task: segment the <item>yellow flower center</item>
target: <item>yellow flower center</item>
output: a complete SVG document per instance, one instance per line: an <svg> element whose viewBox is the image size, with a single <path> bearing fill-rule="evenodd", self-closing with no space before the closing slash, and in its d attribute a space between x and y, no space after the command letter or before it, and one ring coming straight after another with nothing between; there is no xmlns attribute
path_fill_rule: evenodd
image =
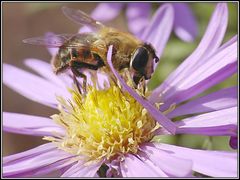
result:
<svg viewBox="0 0 240 180"><path fill-rule="evenodd" d="M55 121L63 126L66 130L66 134L64 137L54 138L45 138L51 141L56 142L61 149L76 155L82 155L86 157L88 161L104 159L108 160L119 155L127 153L137 153L140 144L149 141L153 138L153 133L157 126L155 121L141 105L128 93L122 91L117 85L113 85L109 88L104 90L98 90L93 87L88 87L87 95L81 95L78 91L70 90L73 96L71 101L67 101L62 98L58 98L60 103L59 109L61 114L56 114L52 116Z"/></svg>

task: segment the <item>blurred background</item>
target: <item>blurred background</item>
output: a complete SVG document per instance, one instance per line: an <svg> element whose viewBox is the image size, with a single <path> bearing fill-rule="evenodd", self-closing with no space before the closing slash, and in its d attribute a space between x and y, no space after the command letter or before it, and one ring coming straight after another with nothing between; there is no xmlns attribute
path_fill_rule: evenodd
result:
<svg viewBox="0 0 240 180"><path fill-rule="evenodd" d="M97 3L11 3L4 2L2 7L3 19L3 63L7 63L32 72L32 71L23 65L24 58L36 58L44 61L49 62L51 57L47 50L43 47L33 46L22 43L22 40L30 37L41 36L48 32L53 32L58 34L65 33L75 33L79 30L79 26L73 23L66 18L61 11L62 5L82 10L89 14L96 7ZM190 6L198 22L199 30L198 38L192 43L183 42L172 33L171 37L168 43L160 62L157 70L162 75L158 76L154 75L152 80L149 84L150 88L154 88L166 78L168 74L178 66L196 47L205 30L211 15L215 7L215 3L189 3ZM57 112L54 110L29 100L3 85L3 111L44 116L49 116ZM176 137L161 137L161 142L165 141L169 143L181 145L188 147L206 149L214 149L231 150L228 146L228 138L224 137L210 137L184 135ZM10 133L3 133L3 154L4 156L16 153L30 149L44 143L41 137L35 137L22 135L18 135ZM228 3L229 13L229 22L226 36L224 42L238 32L237 25L238 20L237 18L238 8L237 3ZM115 19L105 24L121 29L119 30L128 31L127 26L124 8L120 15ZM237 84L237 74L223 82L204 93L206 94L221 88L232 86ZM158 3L152 3L152 13L161 5Z"/></svg>

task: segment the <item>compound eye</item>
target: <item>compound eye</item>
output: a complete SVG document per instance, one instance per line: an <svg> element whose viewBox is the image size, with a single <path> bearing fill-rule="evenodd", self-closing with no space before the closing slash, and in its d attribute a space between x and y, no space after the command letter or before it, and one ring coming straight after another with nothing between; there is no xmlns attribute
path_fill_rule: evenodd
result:
<svg viewBox="0 0 240 180"><path fill-rule="evenodd" d="M147 65L148 59L149 58L147 49L143 47L139 47L135 52L132 58L132 67L136 70L141 72L142 74L146 65Z"/></svg>

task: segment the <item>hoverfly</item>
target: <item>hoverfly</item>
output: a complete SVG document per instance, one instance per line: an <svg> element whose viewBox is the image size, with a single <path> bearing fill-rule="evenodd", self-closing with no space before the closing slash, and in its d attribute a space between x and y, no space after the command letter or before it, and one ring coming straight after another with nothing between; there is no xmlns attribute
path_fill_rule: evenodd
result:
<svg viewBox="0 0 240 180"><path fill-rule="evenodd" d="M95 20L82 11L64 7L61 8L65 16L76 23L87 26L94 30L94 32L73 34L63 34L57 35L53 38L36 37L23 40L24 43L39 45L45 45L51 47L58 47L59 49L55 57L53 57L51 62L53 69L56 74L63 72L70 68L74 75L74 77L82 77L86 86L86 76L80 70L85 68L86 69L97 70L102 67L105 67L110 70L107 63L107 53L109 45L113 45L112 63L115 69L119 71L127 67L132 75L132 78L136 86L142 78L149 79L153 71L153 61L158 62L159 60L155 53L154 48L149 44L143 42L132 35L104 25L101 23Z"/></svg>

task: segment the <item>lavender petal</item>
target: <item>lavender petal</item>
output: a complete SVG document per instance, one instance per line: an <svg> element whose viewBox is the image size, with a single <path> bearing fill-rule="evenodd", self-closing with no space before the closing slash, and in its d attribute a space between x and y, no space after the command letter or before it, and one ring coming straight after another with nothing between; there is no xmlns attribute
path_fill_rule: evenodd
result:
<svg viewBox="0 0 240 180"><path fill-rule="evenodd" d="M219 83L223 81L237 72L237 42L235 42L230 45L224 48L219 48L215 53L211 55L205 63L198 66L192 69L192 72L189 72L181 81L176 87L171 87L171 90L167 92L165 90L164 99L165 104L161 107L164 109L173 103L177 104L190 98ZM188 75L191 74L191 76Z"/></svg>
<svg viewBox="0 0 240 180"><path fill-rule="evenodd" d="M45 79L41 78L40 77L25 71L17 68L11 65L5 64L3 66L3 80L4 84L11 88L23 96L27 98L42 104L50 107L57 108L56 96L54 95L62 95L67 96L66 91L66 89L61 88L52 83ZM16 82L16 77L18 77L18 79ZM43 67L38 67L41 68Z"/></svg>
<svg viewBox="0 0 240 180"><path fill-rule="evenodd" d="M99 89L103 89L107 87L110 87L109 79L108 75L105 74L100 72L97 72L97 88Z"/></svg>
<svg viewBox="0 0 240 180"><path fill-rule="evenodd" d="M128 22L128 27L131 32L136 36L139 37L142 33L144 29L147 25L149 21L149 19L151 12L151 4L149 3L128 3L127 6L126 14Z"/></svg>
<svg viewBox="0 0 240 180"><path fill-rule="evenodd" d="M84 26L80 28L78 32L79 33L89 33L94 31L90 28L86 26Z"/></svg>
<svg viewBox="0 0 240 180"><path fill-rule="evenodd" d="M58 51L58 48L48 47L47 48L48 51L52 57L56 55ZM54 36L55 34L51 32L49 32L45 34L45 38L47 39L51 38L55 37L53 38L58 38Z"/></svg>
<svg viewBox="0 0 240 180"><path fill-rule="evenodd" d="M173 7L169 4L164 4L159 8L153 17L150 23L147 28L146 27L141 37L140 38L144 41L152 44L155 49L156 49L156 53L159 58L159 60L161 56L168 40L170 36L172 30L174 18L174 12ZM156 68L157 64L154 64L154 68Z"/></svg>
<svg viewBox="0 0 240 180"><path fill-rule="evenodd" d="M68 76L64 73L57 75L54 73L49 63L43 61L43 60L34 59L30 58L32 59L25 59L23 63L33 70L37 72L37 73L57 86L58 86L63 89L66 89L67 86L70 87L73 80ZM70 94L69 93L68 94L66 90L66 95Z"/></svg>
<svg viewBox="0 0 240 180"><path fill-rule="evenodd" d="M210 176L215 177L237 177L237 153L235 152L219 151L199 150L181 147L173 145L165 144L154 143L155 146L160 149L163 150L167 151L173 155L178 156L176 157L188 159L193 161L193 170L200 173Z"/></svg>
<svg viewBox="0 0 240 180"><path fill-rule="evenodd" d="M36 156L40 154L45 153L48 151L52 151L52 150L56 149L56 146L53 145L55 144L49 143L45 144L44 144L37 147L24 152L15 154L13 155L7 156L3 158L3 165L11 165L15 163L15 161L23 159L26 155L26 157L32 156Z"/></svg>
<svg viewBox="0 0 240 180"><path fill-rule="evenodd" d="M146 143L140 146L140 147L143 152L148 156L148 158L162 170L171 177L188 177L191 173L192 175L192 161L190 160L185 159L184 157L182 158L177 157L165 151L159 149L154 146L154 144L150 143Z"/></svg>
<svg viewBox="0 0 240 180"><path fill-rule="evenodd" d="M237 106L237 87L229 87L231 88L226 88L210 94L193 100L185 104L178 107L168 114L167 113L167 117L172 118L179 116L190 114L201 113L214 111L218 110L225 109L232 107Z"/></svg>
<svg viewBox="0 0 240 180"><path fill-rule="evenodd" d="M148 160L146 158L145 162L141 160L137 157L133 155L129 154L126 154L123 162L122 160L120 163L121 172L124 178L125 177L167 177L167 175L162 172L161 169L156 166Z"/></svg>
<svg viewBox="0 0 240 180"><path fill-rule="evenodd" d="M65 172L63 173L61 177L93 177L95 176L97 171L100 167L102 163L103 162L97 162L93 164L89 165L85 165L84 162L80 161L74 165Z"/></svg>
<svg viewBox="0 0 240 180"><path fill-rule="evenodd" d="M192 12L187 3L172 3L172 4L174 8L174 15L175 13L174 20L174 30L177 36L183 40L187 42L193 42L196 37L198 33L198 29L196 20Z"/></svg>
<svg viewBox="0 0 240 180"><path fill-rule="evenodd" d="M65 130L60 126L55 123L52 119L38 116L27 115L23 114L13 113L3 112L3 129L8 132L22 134L38 136L54 136L54 133L61 134L59 135L63 135L65 134Z"/></svg>
<svg viewBox="0 0 240 180"><path fill-rule="evenodd" d="M109 21L115 18L120 12L123 7L124 3L99 3L96 8L95 8L91 14L91 17L99 21L103 21L104 22ZM106 14L107 12L107 16Z"/></svg>
<svg viewBox="0 0 240 180"><path fill-rule="evenodd" d="M8 156L3 158L3 176L6 177L30 177L30 176L46 174L52 171L62 168L70 163L70 158L73 156L61 150L57 149L57 147L51 143L49 143L37 147L33 149L20 153Z"/></svg>
<svg viewBox="0 0 240 180"><path fill-rule="evenodd" d="M172 95L172 91L174 94L174 88L178 86L181 82L183 80L190 75L193 68L199 67L201 63L202 64L209 60L208 56L209 56L214 53L219 47L223 39L226 30L228 17L228 11L226 3L219 3L216 7L206 31L201 41L196 49L178 68L170 74L166 80L157 88L154 90L150 98L148 99L152 101L152 102L156 102L160 101L159 94L163 92L168 95Z"/></svg>
<svg viewBox="0 0 240 180"><path fill-rule="evenodd" d="M177 130L177 134L196 134L212 136L222 136L226 135L226 136L230 135L231 136L236 135L237 125L237 107L233 107L231 108L225 109L208 113L184 119L180 121L177 121L176 124L178 126Z"/></svg>

